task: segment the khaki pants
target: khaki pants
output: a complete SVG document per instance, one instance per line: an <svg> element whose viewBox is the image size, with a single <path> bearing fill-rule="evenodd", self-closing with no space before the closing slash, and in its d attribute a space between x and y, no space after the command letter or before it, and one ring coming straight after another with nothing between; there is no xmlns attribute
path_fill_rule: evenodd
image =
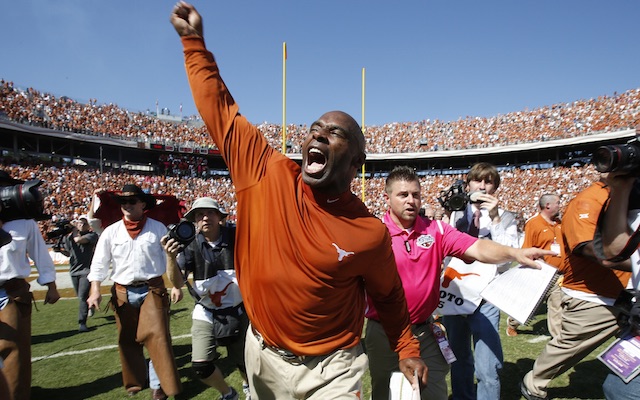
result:
<svg viewBox="0 0 640 400"><path fill-rule="evenodd" d="M277 400L312 399L317 400L362 399L362 378L367 368L367 358L360 345L349 349L337 350L327 355L308 357L300 364L289 363L267 347L263 348L253 333L250 327L246 334L245 355L248 379L250 383L252 400Z"/></svg>
<svg viewBox="0 0 640 400"><path fill-rule="evenodd" d="M13 279L5 283L4 287L11 300L0 313L0 353L4 358L4 366L2 370L6 380L11 396L9 400L30 400L31 377L32 373L31 366L31 328L32 298L29 284L23 279Z"/></svg>
<svg viewBox="0 0 640 400"><path fill-rule="evenodd" d="M112 288L112 296L118 332L118 340L123 382L126 389L137 387L145 388L147 380L147 366L143 351L143 345L147 348L163 390L168 396L173 396L181 392L181 384L172 348L169 326L169 301L166 289L162 287L149 287L149 292L142 304L139 308L128 304L126 288L116 284Z"/></svg>
<svg viewBox="0 0 640 400"><path fill-rule="evenodd" d="M547 303L547 324L550 335L553 337L557 336L560 332L561 328L562 316L562 301L563 293L561 287L556 283L550 290L546 301Z"/></svg>
<svg viewBox="0 0 640 400"><path fill-rule="evenodd" d="M577 364L592 351L618 332L618 327L616 319L617 315L614 308L578 299L563 293L562 302L562 316L560 332L550 340L536 360L532 370L525 375L524 380L525 385L534 396L546 397L548 384L555 378Z"/></svg>

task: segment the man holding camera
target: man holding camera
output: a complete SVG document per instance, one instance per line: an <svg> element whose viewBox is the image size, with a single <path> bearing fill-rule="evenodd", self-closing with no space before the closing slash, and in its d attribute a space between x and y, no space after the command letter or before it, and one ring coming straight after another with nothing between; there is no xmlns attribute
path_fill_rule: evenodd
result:
<svg viewBox="0 0 640 400"><path fill-rule="evenodd" d="M607 183L610 189L609 202L604 213L598 222L598 232L601 236L601 242L596 241L596 252L599 258L611 262L620 258L625 259L629 257L632 271L632 285L628 290L632 300L630 304L626 304L626 316L617 320L623 323L627 334L640 335L640 249L637 245L640 241L638 237L640 226L640 179L623 170L623 172L609 172ZM640 374L626 384L617 374L610 373L605 380L603 387L605 397L609 400L632 400L637 399L640 389Z"/></svg>
<svg viewBox="0 0 640 400"><path fill-rule="evenodd" d="M613 305L619 293L625 288L630 277L630 264L629 260L614 263L597 258L594 248L594 237L598 217L609 195L609 188L606 182L607 173L602 173L600 179L581 192L568 204L562 223L562 232L564 247L560 269L564 274L562 304L562 317L559 333L550 340L536 360L531 371L526 374L520 385L522 395L529 400L547 399L547 385L555 378L575 365L597 347L617 333L618 327L616 318L618 313Z"/></svg>
<svg viewBox="0 0 640 400"><path fill-rule="evenodd" d="M38 284L48 287L44 300L44 304L53 304L60 298L55 282L55 267L39 228L35 220L23 218L13 219L5 211L1 214L3 221L3 229L12 236L12 241L0 248L0 352L4 357L4 366L3 371L13 400L26 400L30 399L31 371L31 314L33 297L27 279L31 271L29 257L33 260L38 271ZM5 171L0 171L0 187L4 187L25 184L22 180L14 179Z"/></svg>
<svg viewBox="0 0 640 400"><path fill-rule="evenodd" d="M106 227L98 240L88 279L91 283L91 290L87 302L89 307L99 308L101 296L100 285L109 275L109 267L113 269L111 279L115 282L111 290L111 305L115 310L123 383L129 395L135 395L145 386L147 379L147 366L143 351L143 344L147 349L162 387L153 390L153 399L161 399L178 394L181 390L181 384L174 357L169 328L169 297L162 277L167 267L167 257L162 243L166 242L167 229L164 224L148 217L145 212L156 205L156 199L135 184L126 184L116 196L124 218ZM182 286L182 279L171 282L178 288ZM176 246L168 246L170 251L176 251Z"/></svg>
<svg viewBox="0 0 640 400"><path fill-rule="evenodd" d="M89 296L90 286L87 276L90 270L91 262L99 236L95 232L91 231L87 217L83 215L76 220L72 222L71 232L67 235L63 236L59 246L54 247L55 250L69 257L70 270L69 271L74 289L79 300L79 310L78 314L79 332L88 332L87 319L90 313L92 314L94 310L89 308L87 301Z"/></svg>
<svg viewBox="0 0 640 400"><path fill-rule="evenodd" d="M452 392L454 400L467 399L494 400L500 399L500 380L499 373L502 369L503 355L499 332L500 310L493 305L483 300L471 315L447 315L443 318L452 348L457 360L451 367ZM495 165L482 162L473 165L466 177L467 189L469 193L469 200L463 210L453 211L450 216L450 223L459 230L484 240L490 240L509 247L519 248L517 224L515 217L512 213L499 208L499 199L494 195L500 184L500 176ZM498 272L509 264L498 264ZM474 374L477 381L477 391L474 387Z"/></svg>
<svg viewBox="0 0 640 400"><path fill-rule="evenodd" d="M222 400L238 400L238 395L235 389L227 384L221 371L215 364L216 355L216 346L226 346L228 357L237 366L244 381L243 388L246 398L250 398L249 386L246 380L246 371L244 355L245 337L249 322L237 282L234 263L235 228L223 226L221 221L228 215L213 198L206 197L196 199L191 208L185 215L186 219L196 224L197 235L176 258L169 252L168 276L172 279L174 274L184 274L185 278L193 274L193 286L186 281L189 291L196 303L192 315L192 368L202 382L217 389L221 394Z"/></svg>

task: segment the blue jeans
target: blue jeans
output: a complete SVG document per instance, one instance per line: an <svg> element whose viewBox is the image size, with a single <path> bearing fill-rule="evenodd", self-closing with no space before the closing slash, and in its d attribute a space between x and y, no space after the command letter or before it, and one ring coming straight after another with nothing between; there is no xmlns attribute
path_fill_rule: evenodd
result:
<svg viewBox="0 0 640 400"><path fill-rule="evenodd" d="M637 376L628 383L626 383L618 376L610 373L605 380L603 384L603 389L606 400L633 400L637 399L640 392L640 375Z"/></svg>
<svg viewBox="0 0 640 400"><path fill-rule="evenodd" d="M472 315L444 316L444 322L451 347L457 359L451 366L452 400L500 400L500 379L499 374L503 365L503 355L499 333L500 310L489 303L483 302ZM474 386L474 374L477 381L477 394ZM471 346L473 341L473 351Z"/></svg>
<svg viewBox="0 0 640 400"><path fill-rule="evenodd" d="M140 307L144 301L148 293L148 286L143 286L141 287L127 288L127 295L129 304L135 307ZM149 360L148 368L149 380L149 387L152 389L160 389L160 382L158 377L156 373L151 360Z"/></svg>

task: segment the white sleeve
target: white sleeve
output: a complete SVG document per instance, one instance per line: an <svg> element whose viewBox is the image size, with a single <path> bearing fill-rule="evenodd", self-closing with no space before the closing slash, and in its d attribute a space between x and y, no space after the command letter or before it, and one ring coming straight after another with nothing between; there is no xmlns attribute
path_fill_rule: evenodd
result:
<svg viewBox="0 0 640 400"><path fill-rule="evenodd" d="M497 224L490 224L491 239L497 243L511 247L518 248L519 246L517 224L514 214L508 211L499 210L502 211L500 215L501 221Z"/></svg>
<svg viewBox="0 0 640 400"><path fill-rule="evenodd" d="M56 274L55 267L47 246L36 222L31 219L26 224L28 230L27 251L29 257L33 260L39 275L37 281L41 286L55 281Z"/></svg>
<svg viewBox="0 0 640 400"><path fill-rule="evenodd" d="M99 237L95 250L90 269L90 273L87 275L87 279L91 282L96 281L102 282L107 278L112 259L111 252L111 234L112 230L108 227Z"/></svg>

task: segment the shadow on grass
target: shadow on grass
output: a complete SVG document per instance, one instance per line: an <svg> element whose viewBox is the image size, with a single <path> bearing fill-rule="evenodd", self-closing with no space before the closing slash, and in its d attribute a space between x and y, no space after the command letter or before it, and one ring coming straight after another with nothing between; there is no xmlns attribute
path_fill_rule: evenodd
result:
<svg viewBox="0 0 640 400"><path fill-rule="evenodd" d="M32 335L32 345L46 343L51 343L57 340L81 334L76 328L72 330L68 330L36 335ZM115 318L112 314L99 317L93 317L91 320L90 332L91 331L95 330L102 326L115 324Z"/></svg>
<svg viewBox="0 0 640 400"><path fill-rule="evenodd" d="M81 400L100 395L122 386L122 381L121 374L115 374L92 381L75 386L69 386L62 388L53 388L31 387L31 399L50 399ZM127 396L123 387L123 398Z"/></svg>
<svg viewBox="0 0 640 400"><path fill-rule="evenodd" d="M604 399L602 384L609 370L598 360L583 360L574 367L574 371L569 373L569 385L562 387L549 387L548 392L549 398L570 399ZM521 397L519 384L525 374L529 372L532 368L535 360L528 358L521 358L516 363L506 362L503 367L501 383L502 398L507 399L517 399Z"/></svg>
<svg viewBox="0 0 640 400"><path fill-rule="evenodd" d="M203 392L211 388L201 382L191 368L191 343L184 345L174 345L174 354L183 386L183 391L179 395L175 396L175 400L183 400L195 398ZM220 357L215 362L216 367L220 369L225 377L229 376L237 370L237 366L227 357ZM214 398L218 398L219 394L216 389L211 389L214 393Z"/></svg>

